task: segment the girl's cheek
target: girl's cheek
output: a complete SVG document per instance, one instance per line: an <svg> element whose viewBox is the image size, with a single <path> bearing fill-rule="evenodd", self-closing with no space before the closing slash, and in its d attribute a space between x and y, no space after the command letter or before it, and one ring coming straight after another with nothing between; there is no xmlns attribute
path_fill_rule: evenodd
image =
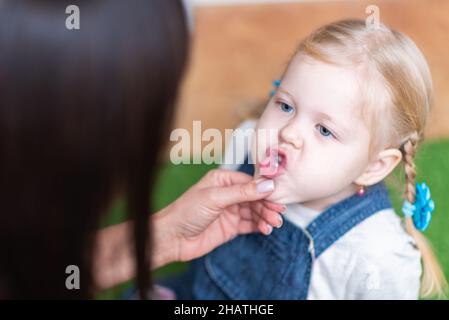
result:
<svg viewBox="0 0 449 320"><path fill-rule="evenodd" d="M281 124L273 117L266 117L268 118L261 119L259 120L258 127L259 130L261 130L263 131L259 133L264 133L264 131L273 130L273 129L277 129L279 128Z"/></svg>
<svg viewBox="0 0 449 320"><path fill-rule="evenodd" d="M272 118L273 118L272 113L267 110L262 114L262 115L258 122L258 127L261 128L269 128Z"/></svg>
<svg viewBox="0 0 449 320"><path fill-rule="evenodd" d="M261 119L263 127L269 129L278 129L282 128L286 119L286 118L281 116L283 115L281 114L275 110L271 110L265 114L264 115Z"/></svg>

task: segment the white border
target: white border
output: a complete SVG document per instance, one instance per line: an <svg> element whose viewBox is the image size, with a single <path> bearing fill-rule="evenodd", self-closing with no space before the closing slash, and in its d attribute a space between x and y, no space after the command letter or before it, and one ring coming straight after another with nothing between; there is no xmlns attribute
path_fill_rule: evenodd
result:
<svg viewBox="0 0 449 320"><path fill-rule="evenodd" d="M340 2L345 0L185 0L192 5L197 6L208 6L223 5L221 6L230 5L236 5L249 4L253 5L260 4L265 4L288 3L302 3L300 2L306 3L317 2L321 3L326 2Z"/></svg>

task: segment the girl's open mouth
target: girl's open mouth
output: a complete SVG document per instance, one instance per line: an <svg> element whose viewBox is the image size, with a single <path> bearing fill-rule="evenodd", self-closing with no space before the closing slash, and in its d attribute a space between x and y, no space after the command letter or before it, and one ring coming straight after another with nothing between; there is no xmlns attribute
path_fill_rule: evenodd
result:
<svg viewBox="0 0 449 320"><path fill-rule="evenodd" d="M271 179L278 176L283 173L286 167L287 159L285 154L283 151L276 148L267 148L266 153L266 158L259 163L260 175Z"/></svg>

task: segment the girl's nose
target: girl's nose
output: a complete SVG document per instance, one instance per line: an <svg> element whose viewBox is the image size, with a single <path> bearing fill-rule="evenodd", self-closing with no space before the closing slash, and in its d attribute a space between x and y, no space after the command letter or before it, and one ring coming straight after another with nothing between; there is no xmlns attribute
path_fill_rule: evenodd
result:
<svg viewBox="0 0 449 320"><path fill-rule="evenodd" d="M303 144L303 139L299 129L297 125L292 124L288 124L280 130L280 138L286 143L291 144L294 148L298 149L302 148Z"/></svg>

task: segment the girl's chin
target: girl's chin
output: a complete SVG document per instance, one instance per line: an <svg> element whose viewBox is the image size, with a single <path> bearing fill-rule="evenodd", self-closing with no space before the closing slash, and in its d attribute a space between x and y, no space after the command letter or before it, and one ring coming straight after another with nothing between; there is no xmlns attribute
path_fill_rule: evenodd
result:
<svg viewBox="0 0 449 320"><path fill-rule="evenodd" d="M266 198L265 199L271 202L278 203L278 204L287 205L295 203L300 203L304 201L304 198L300 195L296 194L291 190L278 188L280 187L275 184L275 189L272 194L271 194Z"/></svg>
<svg viewBox="0 0 449 320"><path fill-rule="evenodd" d="M275 189L273 193L271 194L266 198L265 199L271 202L287 205L286 204L292 203L292 201L288 201L288 199L286 199L285 195L283 195L280 191L276 190L276 186Z"/></svg>

